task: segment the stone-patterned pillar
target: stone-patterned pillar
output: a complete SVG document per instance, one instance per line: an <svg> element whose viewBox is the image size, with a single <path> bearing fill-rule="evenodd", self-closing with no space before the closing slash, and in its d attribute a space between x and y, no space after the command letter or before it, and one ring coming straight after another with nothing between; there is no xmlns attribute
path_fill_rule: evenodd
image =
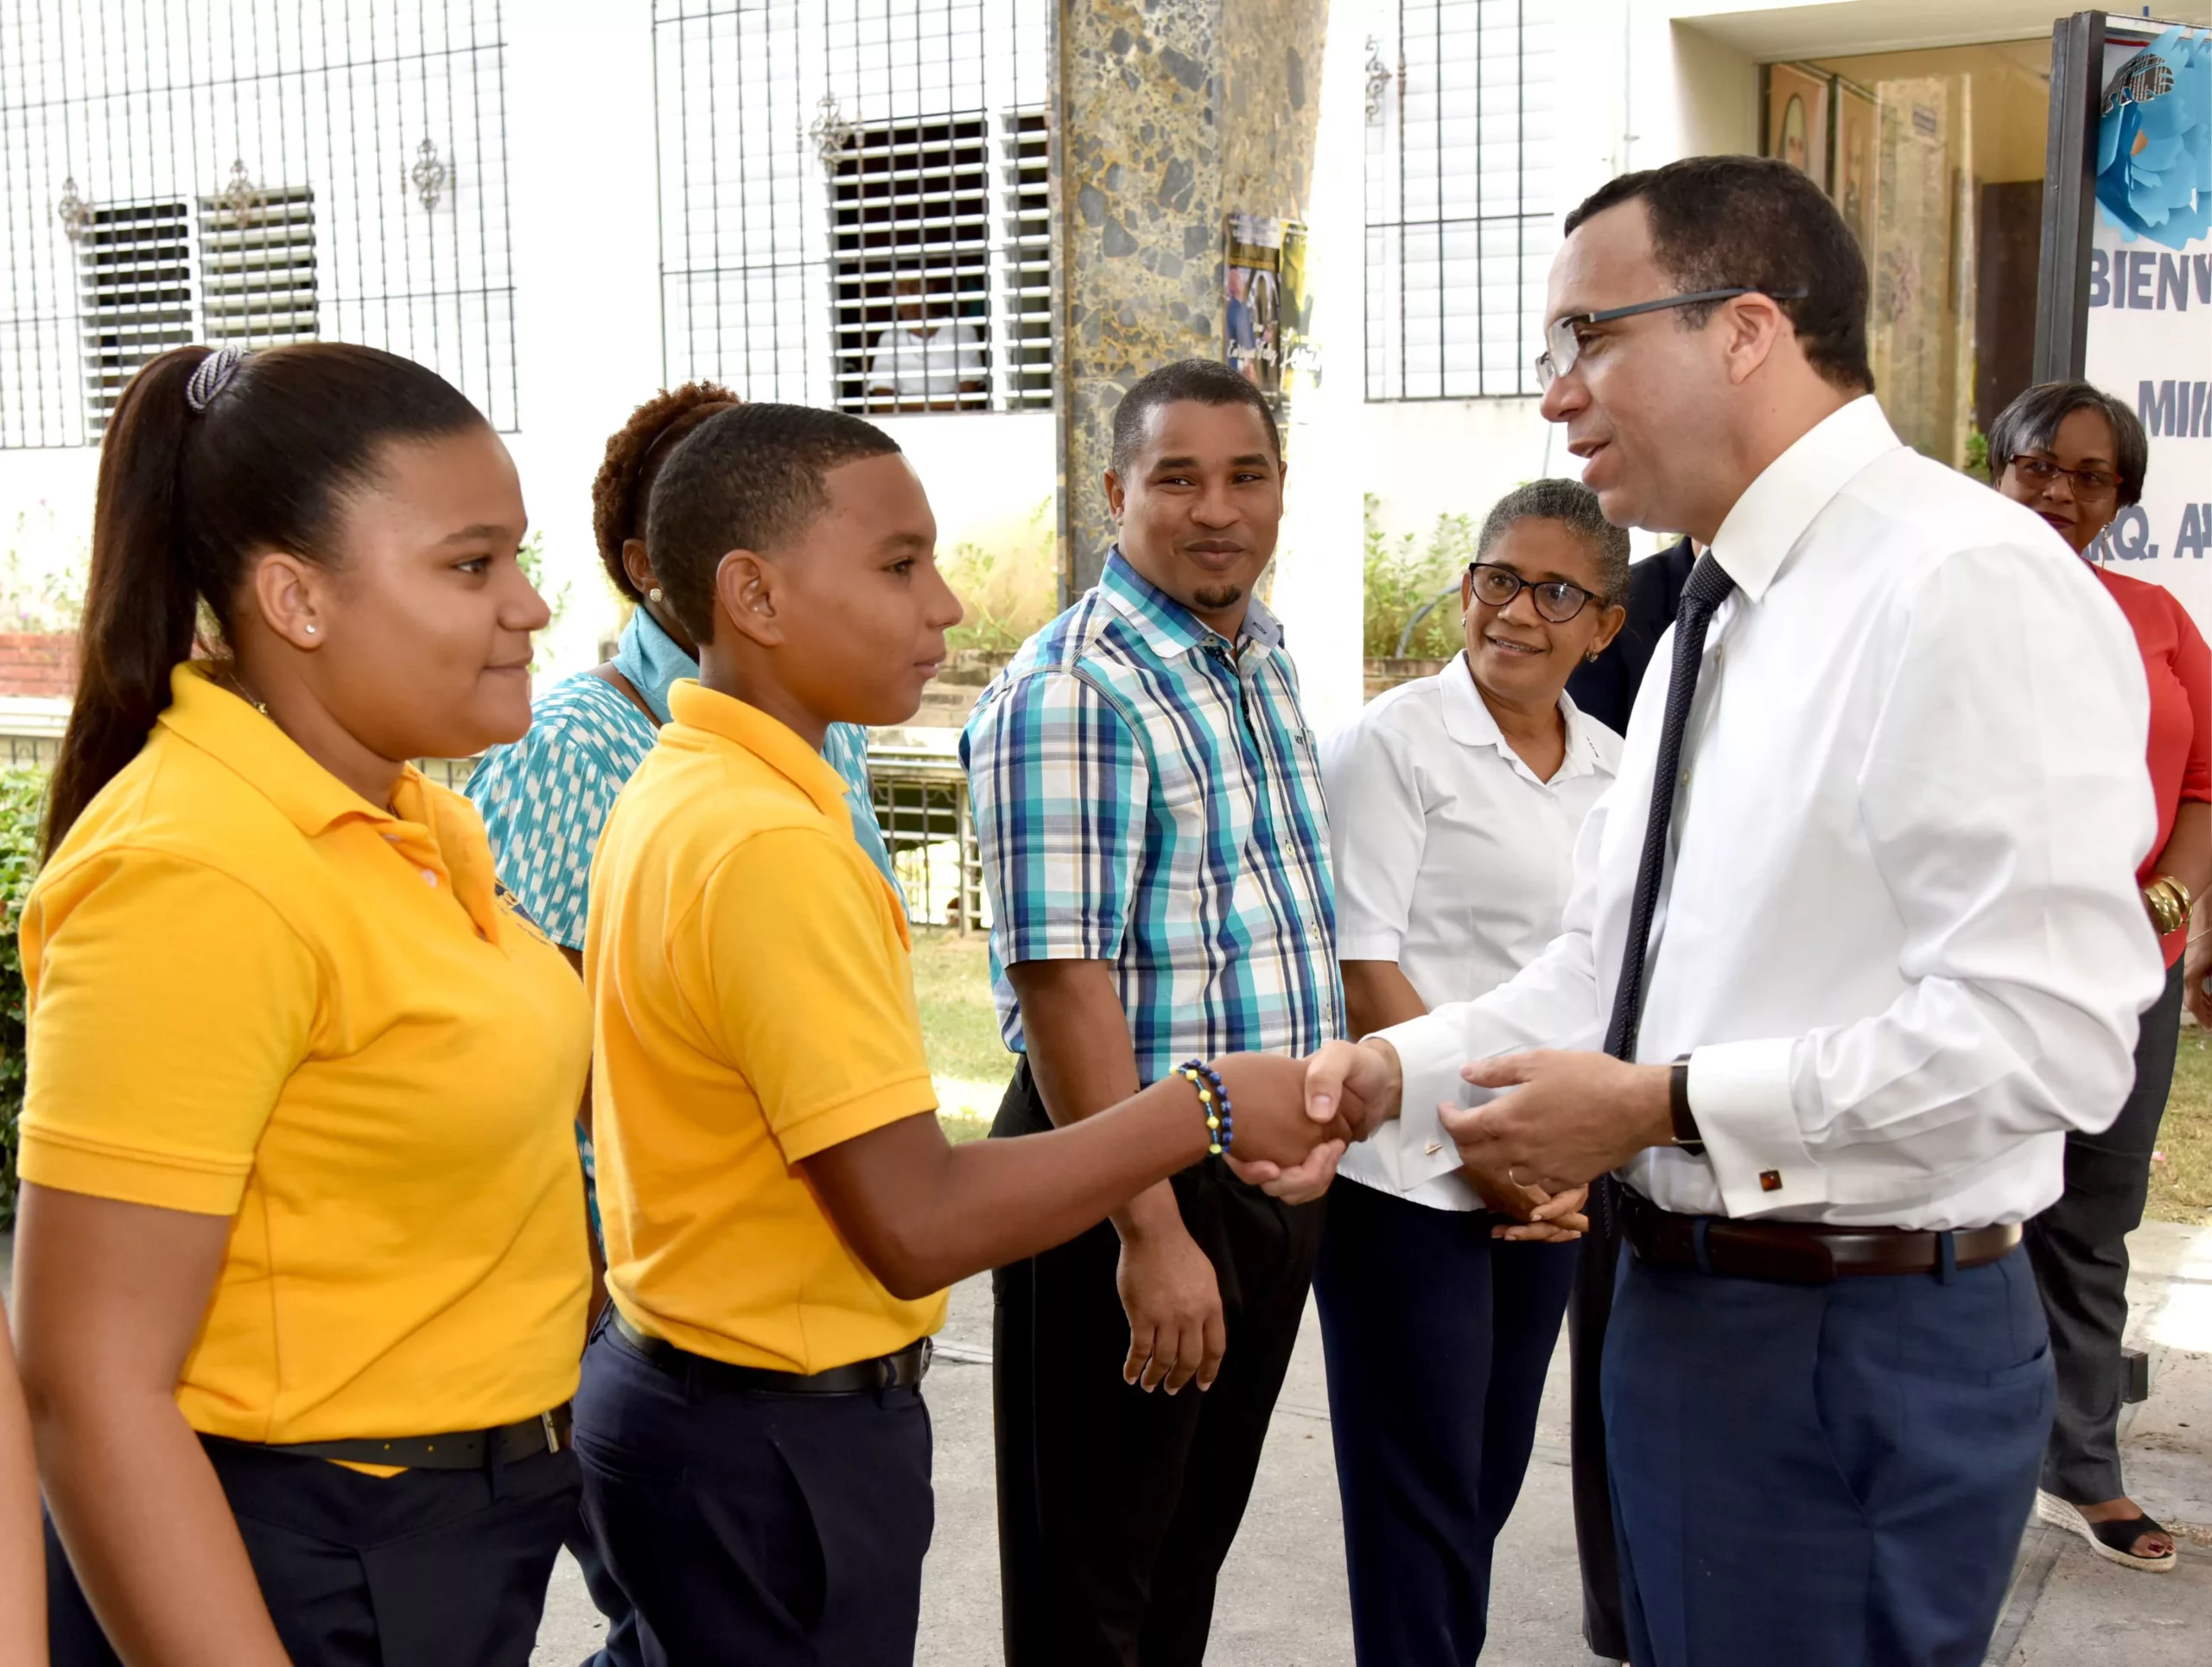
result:
<svg viewBox="0 0 2212 1667"><path fill-rule="evenodd" d="M1055 10L1055 141L1053 151L1053 271L1063 600L1094 583L1113 533L1100 480L1109 460L1112 411L1127 386L1149 371L1177 358L1223 356L1224 216L1230 212L1302 218L1311 191L1328 0L1060 0Z"/></svg>

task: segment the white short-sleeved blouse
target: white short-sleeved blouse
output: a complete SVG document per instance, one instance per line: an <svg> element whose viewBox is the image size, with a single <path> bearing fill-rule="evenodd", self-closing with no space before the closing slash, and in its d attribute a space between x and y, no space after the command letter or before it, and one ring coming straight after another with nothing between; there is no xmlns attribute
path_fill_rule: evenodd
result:
<svg viewBox="0 0 2212 1667"><path fill-rule="evenodd" d="M1464 652L1440 673L1385 692L1320 748L1336 880L1340 958L1395 962L1427 1006L1475 998L1509 979L1544 948L1558 930L1572 878L1574 842L1585 816L1613 782L1623 739L1560 697L1567 740L1562 764L1549 782L1539 779L1507 743L1476 687ZM1396 1191L1383 1148L1401 1136L1395 1120L1345 1155L1341 1177ZM1404 1196L1434 1207L1465 1210L1481 1207L1473 1188L1455 1173L1421 1183Z"/></svg>

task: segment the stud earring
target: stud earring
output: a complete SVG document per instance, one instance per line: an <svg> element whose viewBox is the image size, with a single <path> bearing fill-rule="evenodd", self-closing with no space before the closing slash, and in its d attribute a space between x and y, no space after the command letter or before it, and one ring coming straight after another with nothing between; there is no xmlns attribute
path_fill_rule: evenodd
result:
<svg viewBox="0 0 2212 1667"><path fill-rule="evenodd" d="M654 586L648 590L646 599L650 603L658 604L664 601L664 591L659 586Z"/></svg>
<svg viewBox="0 0 2212 1667"><path fill-rule="evenodd" d="M306 634L314 635L317 633L319 627L313 623L307 623L303 628Z"/></svg>

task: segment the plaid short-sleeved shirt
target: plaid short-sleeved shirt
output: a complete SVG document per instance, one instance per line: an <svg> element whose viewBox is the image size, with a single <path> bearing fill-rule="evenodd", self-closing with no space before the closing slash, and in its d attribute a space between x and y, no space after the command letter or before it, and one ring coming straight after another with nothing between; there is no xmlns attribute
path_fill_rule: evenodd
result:
<svg viewBox="0 0 2212 1667"><path fill-rule="evenodd" d="M1314 741L1300 711L1295 674L1275 620L1255 601L1235 646L1140 576L1116 550L1096 588L1027 643L980 700L961 741L992 911L992 964L1002 1035L1015 1052L1023 1049L1020 1010L1004 966L1037 959L1097 959L1115 962L1142 1081L1160 1080L1183 1058L1236 1050L1305 1053L1344 1031L1325 813Z"/></svg>

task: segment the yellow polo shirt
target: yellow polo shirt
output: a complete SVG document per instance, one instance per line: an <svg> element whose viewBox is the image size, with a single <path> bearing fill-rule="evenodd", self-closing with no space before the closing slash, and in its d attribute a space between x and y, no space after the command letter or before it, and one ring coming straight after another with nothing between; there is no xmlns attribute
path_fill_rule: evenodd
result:
<svg viewBox="0 0 2212 1667"><path fill-rule="evenodd" d="M936 1106L915 1005L906 923L896 897L852 836L842 778L795 733L756 709L684 680L671 692L672 721L618 800L601 837L591 879L584 961L594 1017L594 1135L609 1294L637 1327L704 1357L806 1374L898 1351L943 1324L944 1294L913 1302L893 1298L844 1242L798 1165L812 1155Z"/></svg>
<svg viewBox="0 0 2212 1667"><path fill-rule="evenodd" d="M311 760L268 719L191 668L177 670L170 705L137 757L92 801L35 882L21 923L29 1035L20 1173L41 1187L232 1219L225 1263L176 1391L188 1422L202 1432L270 1443L421 1435L487 1428L532 1416L569 1398L575 1386L589 1277L582 1191L571 1127L588 1064L588 1012L574 974L555 950L495 897L493 861L480 821L467 800L407 771L388 811L371 805Z"/></svg>

